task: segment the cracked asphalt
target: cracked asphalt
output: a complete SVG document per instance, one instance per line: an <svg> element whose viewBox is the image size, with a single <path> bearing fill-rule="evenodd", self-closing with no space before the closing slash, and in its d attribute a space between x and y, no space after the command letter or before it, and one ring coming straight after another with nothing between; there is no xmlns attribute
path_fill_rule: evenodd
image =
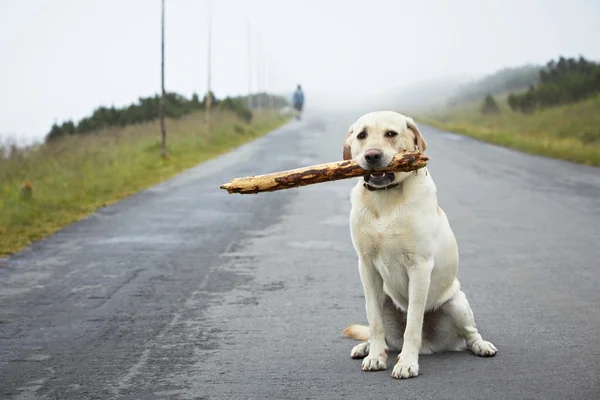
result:
<svg viewBox="0 0 600 400"><path fill-rule="evenodd" d="M364 300L348 226L349 193L356 180L340 181L257 195L229 195L218 186L232 178L339 160L348 126L363 112L309 112L302 121L293 121L266 136L107 208L0 262L0 399L561 399L600 399L600 170L516 152L424 126L421 130L428 144L429 169L438 188L439 200L458 239L461 261L459 278L473 308L480 333L498 347L498 355L490 359L478 358L467 351L421 356L419 377L401 382L390 377L395 354L391 354L386 371L366 373L349 354L355 342L340 335L350 323L365 323Z"/></svg>

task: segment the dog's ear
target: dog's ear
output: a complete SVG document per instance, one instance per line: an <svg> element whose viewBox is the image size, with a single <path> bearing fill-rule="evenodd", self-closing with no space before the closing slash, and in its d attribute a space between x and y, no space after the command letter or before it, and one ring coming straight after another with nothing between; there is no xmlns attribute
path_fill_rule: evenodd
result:
<svg viewBox="0 0 600 400"><path fill-rule="evenodd" d="M415 137L415 144L417 147L418 151L423 152L424 152L427 146L427 145L420 132L416 124L412 118L408 117L406 117L407 121L407 127L414 133Z"/></svg>
<svg viewBox="0 0 600 400"><path fill-rule="evenodd" d="M350 142L351 135L352 135L354 130L352 125L351 126L346 136L344 141L343 152L343 160L351 160L352 158Z"/></svg>

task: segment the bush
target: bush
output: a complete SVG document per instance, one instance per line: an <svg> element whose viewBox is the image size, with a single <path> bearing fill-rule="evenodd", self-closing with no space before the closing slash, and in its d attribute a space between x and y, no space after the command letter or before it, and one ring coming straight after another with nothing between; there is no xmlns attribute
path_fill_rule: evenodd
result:
<svg viewBox="0 0 600 400"><path fill-rule="evenodd" d="M239 118L248 123L252 120L252 114L251 110L244 105L244 101L240 98L236 98L226 97L221 103L221 109L225 109L233 111Z"/></svg>
<svg viewBox="0 0 600 400"><path fill-rule="evenodd" d="M532 86L530 86L529 90L525 93L521 95L517 95L511 94L508 98L508 103L512 110L523 113L531 113L535 110L537 105L536 103L535 88Z"/></svg>
<svg viewBox="0 0 600 400"><path fill-rule="evenodd" d="M599 130L593 131L586 131L582 132L578 135L579 141L580 139L583 144L587 145L595 143L600 142L600 128Z"/></svg>
<svg viewBox="0 0 600 400"><path fill-rule="evenodd" d="M489 94L485 96L484 101L481 107L481 113L484 114L495 114L500 113L500 109L496 101L492 95L490 94Z"/></svg>

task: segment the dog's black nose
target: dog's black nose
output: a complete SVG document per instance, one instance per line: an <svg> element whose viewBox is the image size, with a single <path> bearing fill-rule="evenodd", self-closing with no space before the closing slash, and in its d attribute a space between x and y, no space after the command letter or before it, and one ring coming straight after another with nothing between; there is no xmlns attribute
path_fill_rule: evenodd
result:
<svg viewBox="0 0 600 400"><path fill-rule="evenodd" d="M366 161L371 164L374 164L379 162L382 156L382 152L380 150L376 149L370 149L365 152L364 156Z"/></svg>

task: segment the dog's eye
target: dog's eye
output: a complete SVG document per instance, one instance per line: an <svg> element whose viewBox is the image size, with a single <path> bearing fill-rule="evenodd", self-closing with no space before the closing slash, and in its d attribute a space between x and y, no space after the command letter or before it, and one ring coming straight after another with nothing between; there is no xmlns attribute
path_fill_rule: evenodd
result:
<svg viewBox="0 0 600 400"><path fill-rule="evenodd" d="M361 140L366 138L367 134L367 133L363 131L364 132L359 133L357 136L357 138Z"/></svg>
<svg viewBox="0 0 600 400"><path fill-rule="evenodd" d="M394 131L389 131L385 133L385 136L388 137L394 137L398 135L398 133Z"/></svg>

